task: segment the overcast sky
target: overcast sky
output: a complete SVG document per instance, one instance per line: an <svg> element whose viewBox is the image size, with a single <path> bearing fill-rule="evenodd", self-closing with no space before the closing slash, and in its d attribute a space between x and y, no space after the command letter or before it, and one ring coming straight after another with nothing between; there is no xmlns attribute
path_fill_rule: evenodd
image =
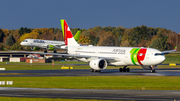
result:
<svg viewBox="0 0 180 101"><path fill-rule="evenodd" d="M0 0L0 28L9 29L19 29L20 27L37 28L48 28L52 27L61 29L60 24L60 19L66 19L68 23L71 28L81 28L88 29L93 27L98 26L104 27L109 26L115 27L122 26L126 28L129 28L143 25L156 28L157 27L169 29L178 33L180 33L180 0Z"/></svg>

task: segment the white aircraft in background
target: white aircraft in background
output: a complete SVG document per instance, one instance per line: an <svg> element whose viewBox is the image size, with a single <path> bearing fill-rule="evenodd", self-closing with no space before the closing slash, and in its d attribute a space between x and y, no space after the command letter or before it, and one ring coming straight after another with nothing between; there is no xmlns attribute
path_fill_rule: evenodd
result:
<svg viewBox="0 0 180 101"><path fill-rule="evenodd" d="M58 41L48 40L34 39L26 39L24 40L19 44L26 47L31 47L31 50L40 50L38 49L42 48L46 50L43 52L47 53L47 50L53 50L55 54L56 53L57 53L56 49L66 49L67 47L65 45L64 41ZM81 32L79 29L74 37L77 41L79 40Z"/></svg>
<svg viewBox="0 0 180 101"><path fill-rule="evenodd" d="M102 72L100 71L106 69L107 66L124 66L123 68L119 68L119 71L122 72L128 72L131 70L126 66L140 66L145 69L149 69L150 71L154 73L157 66L165 61L165 57L164 54L171 52L176 51L176 47L175 50L165 51L162 52L156 49L150 48L130 47L122 47L96 46L80 46L75 40L72 34L68 25L65 20L60 20L61 22L62 30L65 36L64 37L65 45L67 45L67 53L69 54L50 53L34 52L17 51L13 51L11 52L24 53L29 53L44 54L48 54L60 56L65 57L73 57L79 60L84 62L88 62L90 67L91 67L91 72Z"/></svg>

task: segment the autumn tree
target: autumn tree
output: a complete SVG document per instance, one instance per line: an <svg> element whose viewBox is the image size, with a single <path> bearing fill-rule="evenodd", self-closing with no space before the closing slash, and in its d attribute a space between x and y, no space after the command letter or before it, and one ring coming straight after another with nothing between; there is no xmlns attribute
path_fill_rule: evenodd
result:
<svg viewBox="0 0 180 101"><path fill-rule="evenodd" d="M178 45L178 34L176 32L172 31L168 32L168 38L167 42L169 45L169 49L174 49L174 47Z"/></svg>
<svg viewBox="0 0 180 101"><path fill-rule="evenodd" d="M29 39L27 38L32 39L39 39L39 33L35 32L30 32L32 33L26 33L20 37L20 42L21 42L25 39Z"/></svg>
<svg viewBox="0 0 180 101"><path fill-rule="evenodd" d="M7 39L6 40L6 44L4 45L8 46L6 45L12 46L15 42L15 41L12 35L9 35Z"/></svg>
<svg viewBox="0 0 180 101"><path fill-rule="evenodd" d="M15 43L15 45L14 43L10 49L13 50L22 50L23 49L21 45L19 43Z"/></svg>
<svg viewBox="0 0 180 101"><path fill-rule="evenodd" d="M21 36L26 33L30 33L31 31L31 29L26 27L25 28L21 27L19 31L20 36Z"/></svg>
<svg viewBox="0 0 180 101"><path fill-rule="evenodd" d="M120 45L120 47L131 47L128 41L129 40L124 40L126 41L122 41Z"/></svg>
<svg viewBox="0 0 180 101"><path fill-rule="evenodd" d="M4 33L2 29L0 29L0 42L3 42L3 38L5 37Z"/></svg>
<svg viewBox="0 0 180 101"><path fill-rule="evenodd" d="M89 37L87 37L83 35L81 35L78 42L81 44L85 45L89 45L90 44L90 40Z"/></svg>
<svg viewBox="0 0 180 101"><path fill-rule="evenodd" d="M64 41L63 34L62 33L58 33L53 36L55 36L57 41Z"/></svg>
<svg viewBox="0 0 180 101"><path fill-rule="evenodd" d="M73 35L74 36L79 29L80 31L80 28L71 28L71 31Z"/></svg>
<svg viewBox="0 0 180 101"><path fill-rule="evenodd" d="M51 30L47 28L41 28L43 29L39 29L39 32L43 34L39 34L39 36L41 39L48 40L53 40L54 39L54 35L53 30Z"/></svg>
<svg viewBox="0 0 180 101"><path fill-rule="evenodd" d="M117 46L118 44L118 43L115 37L111 35L110 35L106 37L102 39L101 38L98 44L98 46Z"/></svg>
<svg viewBox="0 0 180 101"><path fill-rule="evenodd" d="M9 36L9 30L7 29L2 29L3 32L5 36Z"/></svg>
<svg viewBox="0 0 180 101"><path fill-rule="evenodd" d="M5 49L2 48L4 47L3 43L0 43L0 49L1 51Z"/></svg>
<svg viewBox="0 0 180 101"><path fill-rule="evenodd" d="M149 47L158 49L159 50L168 50L168 43L167 42L168 36L164 36L161 34L159 34L158 37L158 39L153 40L153 41Z"/></svg>

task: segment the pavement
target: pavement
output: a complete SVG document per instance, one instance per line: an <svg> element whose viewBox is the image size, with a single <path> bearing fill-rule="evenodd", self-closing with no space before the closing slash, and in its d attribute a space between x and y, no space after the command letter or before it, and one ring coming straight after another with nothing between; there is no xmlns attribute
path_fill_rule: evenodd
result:
<svg viewBox="0 0 180 101"><path fill-rule="evenodd" d="M180 101L180 91L178 90L111 90L105 89L107 90L101 89L65 89L37 88L29 88L9 87L0 87L0 96L13 97L32 97L37 98L35 97L42 98L55 98L76 99L91 99L112 100L123 100L148 101ZM89 69L75 69L69 70L71 69L65 70L10 70L0 71L0 78L5 77L30 77L59 76L110 76L131 75L152 76L180 76L180 69L178 68L172 68L170 69L156 69L156 73L150 73L150 70L138 69L131 69L130 72L119 72L118 69L110 69L102 70L101 73L91 73ZM8 73L15 73L14 75L10 74ZM1 75L1 73L5 74L7 75Z"/></svg>
<svg viewBox="0 0 180 101"><path fill-rule="evenodd" d="M111 76L128 75L133 75L150 76L180 76L180 68L172 68L170 69L156 69L156 73L151 73L151 71L150 70L138 69L131 69L130 72L119 72L119 70L117 69L107 69L103 70L99 73L92 73L91 74L90 69L68 69L62 70L64 69L56 70L10 70L0 71L0 73L7 74L5 75L0 75L0 77L32 77L30 76L34 77L49 76ZM9 74L7 73L17 73L15 74Z"/></svg>
<svg viewBox="0 0 180 101"><path fill-rule="evenodd" d="M59 89L41 88L26 88L8 87L0 87L0 96L13 97L22 97L47 98L56 98L75 99L92 99L111 100L126 100L151 101L176 101L180 100L180 91L176 91L160 90L109 90L91 89Z"/></svg>

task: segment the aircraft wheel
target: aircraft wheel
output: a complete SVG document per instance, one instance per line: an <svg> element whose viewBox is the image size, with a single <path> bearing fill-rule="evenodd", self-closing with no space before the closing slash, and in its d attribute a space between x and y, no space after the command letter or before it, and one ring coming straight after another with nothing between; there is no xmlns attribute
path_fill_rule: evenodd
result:
<svg viewBox="0 0 180 101"><path fill-rule="evenodd" d="M123 68L123 72L126 72L127 71L126 68Z"/></svg>
<svg viewBox="0 0 180 101"><path fill-rule="evenodd" d="M47 53L47 51L44 51L44 53Z"/></svg>
<svg viewBox="0 0 180 101"><path fill-rule="evenodd" d="M54 53L57 53L56 49L55 51L54 49Z"/></svg>
<svg viewBox="0 0 180 101"><path fill-rule="evenodd" d="M102 70L98 70L99 74L101 71Z"/></svg>
<svg viewBox="0 0 180 101"><path fill-rule="evenodd" d="M127 68L127 72L131 71L129 70L131 69Z"/></svg>
<svg viewBox="0 0 180 101"><path fill-rule="evenodd" d="M151 70L151 73L155 73L155 70Z"/></svg>
<svg viewBox="0 0 180 101"><path fill-rule="evenodd" d="M92 69L89 71L94 72L94 69L90 68Z"/></svg>
<svg viewBox="0 0 180 101"><path fill-rule="evenodd" d="M124 70L121 68L119 68L119 72L122 72Z"/></svg>

